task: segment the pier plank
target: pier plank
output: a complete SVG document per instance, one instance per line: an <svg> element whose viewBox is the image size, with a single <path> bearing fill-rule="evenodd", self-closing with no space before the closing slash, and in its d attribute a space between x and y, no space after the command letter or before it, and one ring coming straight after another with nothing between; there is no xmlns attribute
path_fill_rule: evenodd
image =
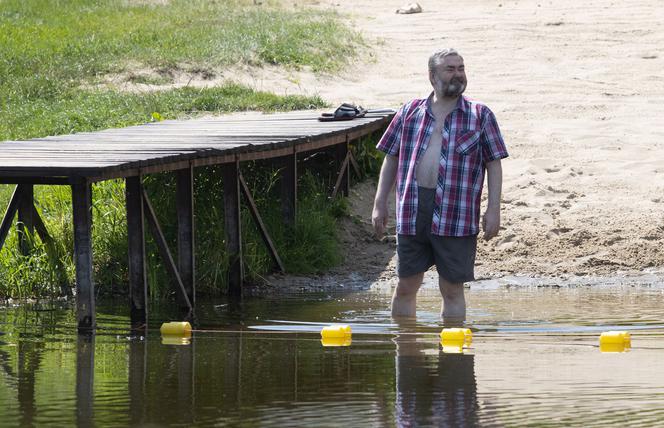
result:
<svg viewBox="0 0 664 428"><path fill-rule="evenodd" d="M187 120L172 120L107 130L38 138L27 141L12 141L0 143L0 177L64 177L124 178L136 174L136 169L154 172L175 170L183 162L195 160L195 165L211 164L215 162L226 162L234 156L239 160L261 159L312 150L350 140L384 126L392 114L369 114L365 117L348 121L322 122L317 120L319 112L303 111L271 114L242 113ZM294 148L287 153L283 150Z"/></svg>

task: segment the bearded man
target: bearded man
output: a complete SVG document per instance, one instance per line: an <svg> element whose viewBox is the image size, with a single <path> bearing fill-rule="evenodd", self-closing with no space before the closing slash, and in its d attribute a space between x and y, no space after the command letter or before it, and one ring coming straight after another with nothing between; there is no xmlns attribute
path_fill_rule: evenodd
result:
<svg viewBox="0 0 664 428"><path fill-rule="evenodd" d="M462 95L468 85L462 56L455 49L445 49L436 52L428 59L429 79L434 90L429 97L408 102L398 110L376 148L386 153L381 170L372 215L373 228L380 238L385 231L388 215L387 196L396 182L397 256L398 284L392 296L392 317L413 317L416 313L416 295L421 285L425 271L435 264L439 277L439 286L442 297L441 315L445 321L465 320L466 308L463 283L474 279L474 267L480 215L480 203L485 172L488 184L488 202L483 218L484 239L489 240L497 235L500 227L500 202L502 182L501 159L509 156L494 115L489 108Z"/></svg>

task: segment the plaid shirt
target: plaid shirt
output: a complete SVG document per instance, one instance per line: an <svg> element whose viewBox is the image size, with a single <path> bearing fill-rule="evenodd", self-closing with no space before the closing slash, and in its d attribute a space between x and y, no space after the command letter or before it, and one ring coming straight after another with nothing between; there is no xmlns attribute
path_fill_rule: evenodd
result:
<svg viewBox="0 0 664 428"><path fill-rule="evenodd" d="M439 170L431 230L432 234L443 236L466 236L479 234L480 203L486 162L507 157L507 151L494 115L486 106L461 96L456 107L447 117L444 124ZM430 108L432 95L426 99L416 99L405 104L398 110L376 148L389 155L398 156L396 212L397 216L397 234L415 235L418 198L418 185L416 181L416 168L429 143L435 120Z"/></svg>

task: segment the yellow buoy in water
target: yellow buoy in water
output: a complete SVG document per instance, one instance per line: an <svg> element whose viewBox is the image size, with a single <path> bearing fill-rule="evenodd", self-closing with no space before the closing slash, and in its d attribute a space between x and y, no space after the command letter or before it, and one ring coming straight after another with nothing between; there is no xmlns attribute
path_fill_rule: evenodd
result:
<svg viewBox="0 0 664 428"><path fill-rule="evenodd" d="M600 335L600 352L625 352L631 348L631 337L629 332L625 331L610 331L604 332Z"/></svg>
<svg viewBox="0 0 664 428"><path fill-rule="evenodd" d="M470 347L472 343L472 333L470 329L466 328L444 328L440 334L440 343L444 353L462 353L464 348Z"/></svg>
<svg viewBox="0 0 664 428"><path fill-rule="evenodd" d="M192 329L189 322L168 322L162 324L160 331L162 335L162 344L167 345L189 345L191 336Z"/></svg>
<svg viewBox="0 0 664 428"><path fill-rule="evenodd" d="M352 333L350 325L332 325L324 327L321 331L321 338L337 338L342 337L351 336Z"/></svg>
<svg viewBox="0 0 664 428"><path fill-rule="evenodd" d="M323 346L349 346L351 342L352 333L350 325L331 325L324 327L321 331L321 342Z"/></svg>
<svg viewBox="0 0 664 428"><path fill-rule="evenodd" d="M189 322L168 322L161 325L160 331L162 335L178 336L182 336L191 335L192 328Z"/></svg>
<svg viewBox="0 0 664 428"><path fill-rule="evenodd" d="M468 328L444 328L440 334L441 344L444 346L448 345L451 346L456 346L460 344L461 347L469 347L472 343L472 331Z"/></svg>

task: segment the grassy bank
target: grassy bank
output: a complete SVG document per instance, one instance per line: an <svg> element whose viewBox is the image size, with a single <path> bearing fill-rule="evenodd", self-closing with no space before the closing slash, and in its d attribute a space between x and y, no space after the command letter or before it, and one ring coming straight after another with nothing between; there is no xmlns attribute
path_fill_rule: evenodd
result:
<svg viewBox="0 0 664 428"><path fill-rule="evenodd" d="M146 70L161 76L159 82L166 90L174 70L211 77L230 65L245 64L252 65L277 64L287 67L309 67L315 71L339 69L361 44L359 36L342 25L334 14L306 11L290 11L279 8L278 4L257 6L250 1L209 1L195 0L162 2L121 0L75 0L63 1L41 0L5 0L0 3L0 139L20 139L134 124L149 120L154 110L167 117L204 111L227 111L241 109L288 109L303 106L287 99L282 102L227 103L224 99L228 91L208 90L195 95L196 90L165 91L161 94L123 94L105 89L100 83L120 74L131 80L148 79L139 73ZM198 102L187 102L196 96Z"/></svg>
<svg viewBox="0 0 664 428"><path fill-rule="evenodd" d="M339 69L361 44L360 37L341 24L336 15L305 10L287 10L275 2L258 6L251 1L85 1L0 1L0 140L23 139L139 124L158 118L185 118L204 113L218 113L245 110L274 111L323 107L324 101L317 97L277 96L230 83L210 88L170 88L172 70L211 75L226 67L240 63L251 65L272 64L332 71ZM277 213L274 183L276 171L265 165L254 164L243 167L261 210L289 271L306 273L326 268L340 261L334 233L335 216L343 212L342 202L326 200L328 182L313 169L301 177L300 214L295 229L286 229ZM68 187L36 186L35 200L55 243L47 247L37 238L33 239L34 252L26 257L18 255L16 234L11 232L0 255L0 296L27 297L64 294L73 281L71 199ZM123 181L111 181L94 185L93 220L94 266L97 283L102 292L126 292L126 229ZM226 261L221 246L223 234L219 169L203 167L197 171L197 261L199 290L215 294L224 291ZM160 213L167 236L174 242L173 210L174 184L167 174L148 177L145 183ZM269 269L269 259L246 213L242 213L245 227L244 247L250 276L259 277ZM136 80L145 69L158 73L163 89L145 93L127 93L100 83L117 74ZM163 296L171 289L160 265L153 243L148 239L152 296ZM0 185L0 206L6 206L13 188Z"/></svg>

